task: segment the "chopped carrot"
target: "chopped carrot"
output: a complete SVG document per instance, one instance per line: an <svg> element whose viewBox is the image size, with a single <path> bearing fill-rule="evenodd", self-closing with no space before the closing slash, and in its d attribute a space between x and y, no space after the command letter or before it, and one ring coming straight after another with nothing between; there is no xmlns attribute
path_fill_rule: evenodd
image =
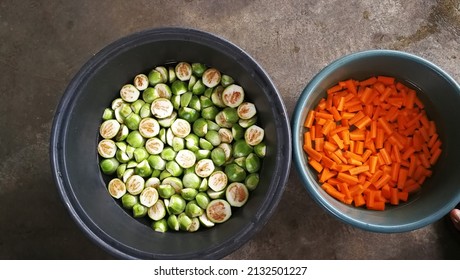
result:
<svg viewBox="0 0 460 280"><path fill-rule="evenodd" d="M362 165L354 168L350 168L352 169L348 170L351 175L356 175L369 170L369 166L367 165Z"/></svg>
<svg viewBox="0 0 460 280"><path fill-rule="evenodd" d="M394 77L382 76L377 76L377 81L381 82L386 85L394 85L395 79Z"/></svg>
<svg viewBox="0 0 460 280"><path fill-rule="evenodd" d="M383 149L380 149L379 153L380 153L386 165L390 165L392 162L392 161L389 154L385 148L381 148Z"/></svg>
<svg viewBox="0 0 460 280"><path fill-rule="evenodd" d="M308 128L312 128L311 127L314 121L315 115L315 111L313 110L311 110L308 114L306 119L304 123L304 127Z"/></svg>
<svg viewBox="0 0 460 280"><path fill-rule="evenodd" d="M428 143L428 147L431 148L434 144L438 138L438 134L437 133L433 133Z"/></svg>
<svg viewBox="0 0 460 280"><path fill-rule="evenodd" d="M355 143L354 152L359 155L362 155L364 152L364 142L362 141L356 141Z"/></svg>
<svg viewBox="0 0 460 280"><path fill-rule="evenodd" d="M336 174L336 172L331 171L327 168L324 168L322 172L321 171L321 175L319 181L321 182L325 182L329 179L335 176Z"/></svg>
<svg viewBox="0 0 460 280"><path fill-rule="evenodd" d="M399 192L397 188L391 188L390 191L390 204L394 205L398 205L399 204L399 200L398 193Z"/></svg>
<svg viewBox="0 0 460 280"><path fill-rule="evenodd" d="M336 171L343 172L349 170L355 167L352 165L342 164L338 164L336 168L338 170Z"/></svg>
<svg viewBox="0 0 460 280"><path fill-rule="evenodd" d="M355 195L353 198L354 203L355 207L359 207L365 205L365 200L362 194L357 194L359 195Z"/></svg>
<svg viewBox="0 0 460 280"><path fill-rule="evenodd" d="M345 196L344 194L340 192L331 185L327 183L324 183L321 187L330 195L339 200L342 201L344 200Z"/></svg>
<svg viewBox="0 0 460 280"><path fill-rule="evenodd" d="M378 157L376 156L370 156L369 159L369 164L370 168L369 171L373 174L375 173L377 169Z"/></svg>
<svg viewBox="0 0 460 280"><path fill-rule="evenodd" d="M384 185L381 189L381 195L382 197L385 201L390 200L391 196L391 188L389 184Z"/></svg>
<svg viewBox="0 0 460 280"><path fill-rule="evenodd" d="M339 139L341 138L337 135L339 134L335 134L332 136L332 140L334 140L334 141L338 146L341 150L342 149L344 148L344 144L342 139Z"/></svg>
<svg viewBox="0 0 460 280"><path fill-rule="evenodd" d="M322 138L316 138L315 141L315 150L319 152L323 151L324 143L324 138L320 137Z"/></svg>
<svg viewBox="0 0 460 280"><path fill-rule="evenodd" d="M316 112L315 117L318 118L322 118L328 120L333 120L333 115L328 113L318 112Z"/></svg>
<svg viewBox="0 0 460 280"><path fill-rule="evenodd" d="M339 172L337 176L338 179L342 181L351 185L353 185L359 183L359 179L356 176L347 174L344 172Z"/></svg>
<svg viewBox="0 0 460 280"><path fill-rule="evenodd" d="M328 141L325 141L323 146L323 150L325 150L330 152L334 152L338 147L338 146Z"/></svg>
<svg viewBox="0 0 460 280"><path fill-rule="evenodd" d="M309 147L311 148L312 146L311 135L310 131L308 131L304 133L304 146Z"/></svg>
<svg viewBox="0 0 460 280"><path fill-rule="evenodd" d="M338 85L336 85L332 87L327 90L328 95L329 94L340 91L341 89L342 91L342 86Z"/></svg>
<svg viewBox="0 0 460 280"><path fill-rule="evenodd" d="M363 162L367 161L372 154L372 151L370 149L366 149L363 154L362 156L362 160Z"/></svg>
<svg viewBox="0 0 460 280"><path fill-rule="evenodd" d="M321 172L323 168L323 166L317 161L313 159L309 161L309 163L317 172Z"/></svg>
<svg viewBox="0 0 460 280"><path fill-rule="evenodd" d="M415 151L414 147L410 146L411 147L408 147L404 153L403 153L401 157L403 160L407 160Z"/></svg>
<svg viewBox="0 0 460 280"><path fill-rule="evenodd" d="M337 163L332 159L327 156L323 155L321 159L321 161L325 167L326 167L330 169L338 168L337 167Z"/></svg>
<svg viewBox="0 0 460 280"><path fill-rule="evenodd" d="M355 125L358 129L362 130L363 129L367 126L371 124L372 120L369 116L364 116L364 117L360 119L360 120L355 123Z"/></svg>
<svg viewBox="0 0 460 280"><path fill-rule="evenodd" d="M442 151L442 150L438 148L439 149L434 150L430 159L430 164L433 165L436 163Z"/></svg>
<svg viewBox="0 0 460 280"><path fill-rule="evenodd" d="M322 154L313 149L312 147L304 146L304 149L305 151L309 156L310 157L316 160L316 161L320 161L322 157Z"/></svg>
<svg viewBox="0 0 460 280"><path fill-rule="evenodd" d="M359 85L362 86L369 86L374 84L377 80L378 79L374 76L372 77L371 77L365 80L359 82Z"/></svg>
<svg viewBox="0 0 460 280"><path fill-rule="evenodd" d="M318 173L318 179L326 193L343 203L378 211L384 210L387 203L395 206L407 201L410 195L420 189L425 181L433 174L432 168L439 159L442 153L440 136L438 135L435 122L429 119L423 104L416 91L390 76L378 75L359 81L353 79L343 80L326 90L328 96L320 100L315 108L309 111L304 121L303 148L308 158L308 165Z"/></svg>

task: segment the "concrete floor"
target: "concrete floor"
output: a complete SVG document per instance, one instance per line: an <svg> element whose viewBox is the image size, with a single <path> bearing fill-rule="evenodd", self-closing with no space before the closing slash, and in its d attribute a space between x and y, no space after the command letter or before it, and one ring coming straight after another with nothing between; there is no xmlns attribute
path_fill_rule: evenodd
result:
<svg viewBox="0 0 460 280"><path fill-rule="evenodd" d="M322 68L335 59L355 51L377 48L395 49L414 53L434 62L460 82L460 0L360 1L306 1L302 0L282 1L216 1L196 0L174 1L110 1L30 0L26 1L0 0L0 259L111 259L112 257L93 243L77 228L59 199L51 174L48 152L50 131L54 111L62 94L71 78L86 61L108 43L136 31L165 26L191 27L211 32L232 41L253 56L270 75L281 93L290 115L300 93L310 79ZM363 231L341 223L315 204L302 187L296 172L292 170L287 187L277 211L265 228L250 241L226 258L233 259L460 259L460 234L452 232L449 223L443 220L416 231L399 234L378 234Z"/></svg>

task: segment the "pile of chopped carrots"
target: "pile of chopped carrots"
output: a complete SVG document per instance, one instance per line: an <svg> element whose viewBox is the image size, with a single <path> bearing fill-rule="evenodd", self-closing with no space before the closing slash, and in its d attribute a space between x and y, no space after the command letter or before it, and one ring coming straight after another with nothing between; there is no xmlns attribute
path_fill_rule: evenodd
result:
<svg viewBox="0 0 460 280"><path fill-rule="evenodd" d="M419 191L425 179L432 175L431 167L435 164L441 153L441 141L437 132L435 122L428 119L424 106L415 91L390 76L374 76L362 81L351 79L340 82L327 90L327 98L321 99L317 106L307 114L304 125L306 129L304 135L303 148L308 156L309 165L318 172L318 178L322 188L331 196L344 203L373 210L384 210L387 203L394 205L407 201L410 194Z"/></svg>

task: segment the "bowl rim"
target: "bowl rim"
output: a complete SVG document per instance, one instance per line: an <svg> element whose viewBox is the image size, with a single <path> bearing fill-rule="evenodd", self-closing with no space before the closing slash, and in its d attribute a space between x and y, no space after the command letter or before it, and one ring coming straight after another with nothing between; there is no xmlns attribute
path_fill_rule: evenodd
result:
<svg viewBox="0 0 460 280"><path fill-rule="evenodd" d="M210 32L186 27L161 27L138 31L122 37L108 44L86 61L70 81L61 98L56 108L51 129L49 150L52 175L61 200L71 217L80 229L88 238L113 256L125 259L136 259L136 248L130 248L129 252L122 250L123 246L117 247L106 238L101 238L98 234L105 234L98 228L89 227L86 220L82 218L79 202L75 199L72 189L67 186L66 169L65 162L60 154L63 149L63 139L65 138L62 127L66 125L67 120L66 111L73 103L76 97L74 92L78 92L89 72L93 71L105 64L104 60L108 59L112 56L124 51L129 46L134 47L140 44L147 43L154 41L171 40L171 36L176 40L182 40L198 42L199 39L214 40L216 44L224 47L238 58L244 57L250 65L255 67L272 93L271 97L280 107L276 109L282 113L278 117L280 123L285 124L280 128L284 131L276 134L283 136L284 143L279 145L282 151L276 153L277 165L284 170L276 171L271 184L272 188L267 191L266 201L255 217L248 221L248 225L236 234L234 239L227 241L211 250L208 248L200 253L204 255L197 256L188 252L178 256L164 255L149 253L155 258L204 258L211 259L222 258L236 250L248 241L263 228L276 210L286 186L290 171L292 148L291 128L286 108L280 93L270 77L258 62L243 49L226 39ZM167 35L166 39L162 39L161 35Z"/></svg>
<svg viewBox="0 0 460 280"><path fill-rule="evenodd" d="M322 80L338 68L349 63L363 58L379 56L398 57L414 61L423 65L429 68L435 72L449 83L460 93L460 86L448 73L432 62L417 55L407 52L395 50L379 49L371 49L348 54L334 60L316 74L308 83L301 93L294 110L291 123L292 127L293 151L293 157L294 165L298 175L301 177L302 184L310 196L315 202L323 207L330 214L343 222L364 230L382 233L396 233L412 231L426 226L440 219L449 213L460 201L460 193L450 202L445 204L441 209L421 220L410 223L397 225L385 225L374 223L363 222L338 210L324 199L316 186L317 182L313 181L306 173L305 166L302 164L303 150L301 146L297 141L300 137L298 128L303 126L302 112L313 89L315 89Z"/></svg>

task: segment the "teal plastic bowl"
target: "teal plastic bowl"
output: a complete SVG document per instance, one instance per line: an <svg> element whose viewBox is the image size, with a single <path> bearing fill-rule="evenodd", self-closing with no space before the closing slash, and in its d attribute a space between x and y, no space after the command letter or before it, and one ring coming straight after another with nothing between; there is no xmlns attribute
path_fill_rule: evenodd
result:
<svg viewBox="0 0 460 280"><path fill-rule="evenodd" d="M322 70L310 81L301 94L292 117L293 161L305 188L313 199L329 213L343 222L368 231L388 233L405 232L424 227L440 219L444 216L460 202L460 149L458 145L460 141L460 127L457 122L460 118L460 86L455 80L439 67L423 58L404 52L388 50L369 50L348 55L333 62ZM420 192L410 196L408 201L397 206L387 206L385 211L374 211L347 205L334 199L323 190L317 180L317 172L308 165L306 155L302 148L304 128L303 124L309 110L315 107L321 98L326 97L326 89L334 85L339 81L351 78L361 80L376 75L387 75L395 77L409 86L415 88L420 99L424 102L429 118L436 122L438 133L442 143L442 153L433 169L433 175L424 182Z"/></svg>

